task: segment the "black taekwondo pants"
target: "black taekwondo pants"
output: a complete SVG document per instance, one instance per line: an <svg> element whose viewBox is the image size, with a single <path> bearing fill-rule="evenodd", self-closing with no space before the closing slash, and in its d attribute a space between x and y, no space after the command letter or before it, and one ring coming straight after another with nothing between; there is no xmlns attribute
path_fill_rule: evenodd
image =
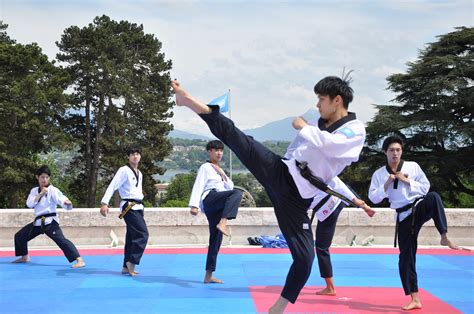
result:
<svg viewBox="0 0 474 314"><path fill-rule="evenodd" d="M430 192L416 205L415 214L411 214L399 223L398 240L400 252L399 257L399 272L405 294L408 295L413 292L418 292L418 287L416 267L417 237L424 223L432 219L439 233L442 234L447 232L447 222L443 203L439 195L435 192Z"/></svg>
<svg viewBox="0 0 474 314"><path fill-rule="evenodd" d="M289 270L281 296L293 303L295 302L301 290L310 276L311 270L315 255L313 237L310 220L306 213L313 199L302 199L292 177L289 172L287 167L280 157L255 140L238 129L231 120L220 114L218 106L210 106L212 113L199 115L207 124L211 132L231 149L241 161L264 187L272 202L279 227L287 242L292 256L293 262Z"/></svg>
<svg viewBox="0 0 474 314"><path fill-rule="evenodd" d="M212 189L203 201L203 210L207 218L209 225L209 244L206 265L206 271L214 272L216 270L217 256L222 243L223 235L216 227L222 218L225 218L229 220L236 218L242 197L242 192L239 190L233 189L235 190L224 191L218 192Z"/></svg>
<svg viewBox="0 0 474 314"><path fill-rule="evenodd" d="M63 252L69 262L72 262L77 259L80 255L77 249L71 241L65 238L61 229L58 223L54 219L50 224L46 225L42 228L41 226L34 226L33 223L28 224L17 232L14 237L15 247L15 256L23 256L28 254L28 242L36 237L41 234L44 233L56 243Z"/></svg>
<svg viewBox="0 0 474 314"><path fill-rule="evenodd" d="M126 224L126 234L124 252L124 256L123 267L126 268L126 262L130 262L137 265L139 264L147 244L149 235L147 227L144 218L144 210L129 210L124 217Z"/></svg>
<svg viewBox="0 0 474 314"><path fill-rule="evenodd" d="M335 233L336 225L339 215L344 207L346 205L341 201L337 208L336 208L332 214L323 221L318 221L316 229L316 237L315 242L316 252L319 268L321 278L329 278L333 277L333 273L331 259L329 250Z"/></svg>

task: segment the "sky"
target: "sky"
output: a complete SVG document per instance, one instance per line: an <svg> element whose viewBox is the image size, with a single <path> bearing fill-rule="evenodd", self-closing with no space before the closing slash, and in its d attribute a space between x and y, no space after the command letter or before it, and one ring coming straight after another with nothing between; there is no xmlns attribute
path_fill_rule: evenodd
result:
<svg viewBox="0 0 474 314"><path fill-rule="evenodd" d="M207 102L231 90L231 118L243 129L258 127L273 121L302 114L316 105L317 98L312 90L316 82L328 75L341 75L344 68L353 70L351 86L354 90L354 100L349 107L365 123L371 120L376 112L374 104L384 105L391 104L395 94L387 89L386 77L392 74L406 72L408 62L415 61L426 44L437 41L437 36L451 32L458 26L472 27L474 23L473 0L374 0L254 1L142 0L59 1L55 0L0 0L0 20L9 25L7 34L21 44L36 42L52 61L59 51L56 45L65 29L73 25L85 28L96 17L104 14L117 21L124 20L143 25L145 33L154 34L163 44L162 50L173 65L171 76L178 79L186 90L198 99ZM175 114L171 121L176 129L209 136L203 122L187 108L174 108Z"/></svg>

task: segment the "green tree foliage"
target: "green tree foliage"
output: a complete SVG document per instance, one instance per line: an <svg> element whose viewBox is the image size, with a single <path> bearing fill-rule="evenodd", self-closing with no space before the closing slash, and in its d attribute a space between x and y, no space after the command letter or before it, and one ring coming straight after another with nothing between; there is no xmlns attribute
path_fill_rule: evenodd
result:
<svg viewBox="0 0 474 314"><path fill-rule="evenodd" d="M60 52L57 57L66 67L71 76L70 87L73 91L74 103L77 110L71 116L68 131L82 145L74 167L80 167L82 172L75 182L76 197L90 207L96 206L96 196L104 187L118 168L127 162L126 147L131 144L137 144L143 148L140 168L144 176L144 190L146 199L151 200L154 196L152 175L163 172L156 162L160 161L171 151L171 146L166 136L173 127L167 120L172 116L172 106L169 70L171 69L171 61L167 60L161 51L162 43L153 35L144 33L143 26L123 21L117 22L104 15L94 18L94 22L83 28L72 26L65 30L58 45Z"/></svg>
<svg viewBox="0 0 474 314"><path fill-rule="evenodd" d="M192 171L190 174L185 174L177 175L171 182L167 189L166 197L160 206L167 207L177 207L175 201L185 202L185 206L187 207L196 175L196 171L209 156L205 148L208 141L194 139L194 140L174 138L170 140L175 148L167 159L159 164L166 169L188 169ZM234 173L232 179L235 185L243 188L250 192L255 201L257 207L269 207L273 206L267 194L261 185L251 173ZM289 142L265 141L264 145L279 155L284 155ZM220 165L229 176L229 150L226 146L224 150L224 155ZM239 160L234 156L232 161L234 170L238 170L245 169Z"/></svg>
<svg viewBox="0 0 474 314"><path fill-rule="evenodd" d="M242 174L237 174L233 176L233 181L236 186L239 186L247 190L251 194L255 201L257 207L271 207L273 206L266 192L263 187L251 173L240 173Z"/></svg>
<svg viewBox="0 0 474 314"><path fill-rule="evenodd" d="M67 74L60 68L55 66L35 43L24 45L15 43L6 33L7 25L0 23L0 162L1 166L0 181L0 206L14 208L23 205L29 190L37 183L33 174L39 164L39 154L47 151L54 145L66 144L66 139L61 130L66 107L66 98L64 91L67 85Z"/></svg>
<svg viewBox="0 0 474 314"><path fill-rule="evenodd" d="M186 174L179 174L175 176L168 186L166 191L166 195L163 204L160 204L161 207L188 207L190 197L195 179L197 174L195 170L193 172ZM176 206L178 204L185 205L183 206Z"/></svg>
<svg viewBox="0 0 474 314"><path fill-rule="evenodd" d="M10 38L7 33L6 30L8 27L8 25L3 23L4 22L0 20L0 43L10 44L14 44L16 42Z"/></svg>
<svg viewBox="0 0 474 314"><path fill-rule="evenodd" d="M191 173L185 174L179 174L174 177L167 188L166 195L159 206L162 207L187 207L188 205L194 183L197 175L196 171L192 171ZM249 173L239 174L233 176L233 180L234 184L243 188L250 192L256 203L256 207L269 207L273 206L268 196L263 188L253 175Z"/></svg>
<svg viewBox="0 0 474 314"><path fill-rule="evenodd" d="M208 140L171 138L170 140L174 148L172 152L167 159L159 163L160 166L167 169L186 169L191 170L199 168L203 161L208 160L208 154L205 148ZM290 142L270 141L264 141L262 144L277 154L283 156L289 143ZM228 173L230 169L229 164L229 150L226 146L224 150L224 154L220 164L223 169ZM244 170L246 169L237 157L233 154L232 162L233 170Z"/></svg>
<svg viewBox="0 0 474 314"><path fill-rule="evenodd" d="M470 199L470 206L474 206L474 190L472 186L473 179L474 129L473 117L474 111L474 28L461 27L450 33L440 36L438 41L430 44L420 52L418 60L408 63L407 73L390 75L387 79L388 88L397 94L394 100L396 104L387 106L378 105L379 112L368 125L367 148L365 149L361 164L351 174L370 180L371 173L386 162L380 148L382 139L391 134L398 134L405 139L404 159L413 160L419 163L429 178L433 190L441 192L447 201L454 205L466 204L466 197Z"/></svg>
<svg viewBox="0 0 474 314"><path fill-rule="evenodd" d="M165 207L180 208L184 208L188 207L189 201L190 200L168 200L159 207Z"/></svg>

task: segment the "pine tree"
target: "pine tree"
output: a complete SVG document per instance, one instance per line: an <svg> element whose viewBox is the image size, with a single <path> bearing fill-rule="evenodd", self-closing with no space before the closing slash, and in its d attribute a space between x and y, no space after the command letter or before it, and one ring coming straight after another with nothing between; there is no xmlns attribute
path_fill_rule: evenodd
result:
<svg viewBox="0 0 474 314"><path fill-rule="evenodd" d="M57 44L61 51L56 57L64 63L72 78L70 87L74 89L74 95L78 112L71 117L71 126L68 131L79 141L83 143L77 163L84 169L77 181L78 186L87 186L87 191L82 191L82 195L77 195L90 207L95 206L98 187L103 187L118 168L128 162L124 151L128 145L135 144L143 147L141 169L144 176L144 189L149 200L154 195L154 181L151 176L164 170L155 165L169 153L171 145L165 136L172 130L172 125L167 121L172 115L171 109L172 105L169 70L172 64L161 51L161 42L153 35L144 33L143 26L123 21L117 22L104 15L96 18L87 27L81 28L74 26L67 28Z"/></svg>

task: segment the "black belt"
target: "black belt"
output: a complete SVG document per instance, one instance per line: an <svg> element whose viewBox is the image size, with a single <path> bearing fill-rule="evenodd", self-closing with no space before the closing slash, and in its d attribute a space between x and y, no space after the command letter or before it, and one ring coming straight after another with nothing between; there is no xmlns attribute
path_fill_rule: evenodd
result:
<svg viewBox="0 0 474 314"><path fill-rule="evenodd" d="M360 206L358 206L352 201L343 195L329 188L327 184L326 184L319 178L312 175L310 170L308 166L307 167L307 162L300 162L296 160L295 161L297 166L300 172L301 176L307 180L314 186L324 192L330 195L337 197L352 206L357 208Z"/></svg>
<svg viewBox="0 0 474 314"><path fill-rule="evenodd" d="M315 215L328 200L328 199L332 196L328 194L312 209L311 219L311 223L313 222Z"/></svg>
<svg viewBox="0 0 474 314"><path fill-rule="evenodd" d="M45 221L45 219L49 217L54 217L58 215L55 213L47 213L47 214L36 216L34 220L33 219L32 227L29 233L30 235L34 227L35 222L40 219L41 219L41 233L44 233Z"/></svg>
<svg viewBox="0 0 474 314"><path fill-rule="evenodd" d="M412 209L411 226L411 231L412 237L415 233L415 223L416 205L417 205L419 201L423 199L423 197L420 197L413 202L404 206L400 208L395 209L397 214L396 217L395 233L394 238L394 247L397 247L397 240L399 225L399 217L400 213L404 212L410 209L411 208Z"/></svg>
<svg viewBox="0 0 474 314"><path fill-rule="evenodd" d="M131 208L137 204L143 204L142 200L128 199L123 199L121 200L127 202L125 203L119 216L120 220L121 219L128 213Z"/></svg>
<svg viewBox="0 0 474 314"><path fill-rule="evenodd" d="M137 204L143 204L142 200L130 199L122 199L122 201L131 202L135 202Z"/></svg>

